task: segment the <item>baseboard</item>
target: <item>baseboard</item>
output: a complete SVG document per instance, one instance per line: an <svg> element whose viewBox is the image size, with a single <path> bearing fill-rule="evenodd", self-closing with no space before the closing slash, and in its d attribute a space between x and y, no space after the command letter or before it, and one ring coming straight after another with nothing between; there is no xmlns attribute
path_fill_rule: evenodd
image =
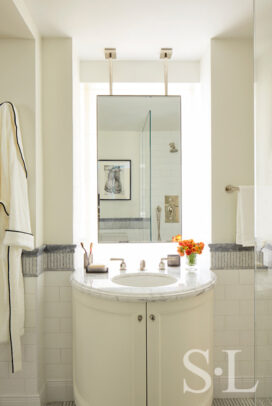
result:
<svg viewBox="0 0 272 406"><path fill-rule="evenodd" d="M70 401L74 400L73 391L73 384L72 380L48 380L46 384L40 390L40 394L34 395L23 395L25 394L14 396L0 396L0 406L44 406L47 402L62 401Z"/></svg>
<svg viewBox="0 0 272 406"><path fill-rule="evenodd" d="M40 398L41 406L42 406L46 405L47 401L46 396L46 384L44 383L39 392L40 392Z"/></svg>
<svg viewBox="0 0 272 406"><path fill-rule="evenodd" d="M46 391L46 398L47 402L62 401L69 401L74 400L73 391L73 381L71 380L47 380Z"/></svg>
<svg viewBox="0 0 272 406"><path fill-rule="evenodd" d="M28 396L24 395L21 395L17 396L0 396L0 406L40 406L42 405L41 400L39 395L32 395Z"/></svg>

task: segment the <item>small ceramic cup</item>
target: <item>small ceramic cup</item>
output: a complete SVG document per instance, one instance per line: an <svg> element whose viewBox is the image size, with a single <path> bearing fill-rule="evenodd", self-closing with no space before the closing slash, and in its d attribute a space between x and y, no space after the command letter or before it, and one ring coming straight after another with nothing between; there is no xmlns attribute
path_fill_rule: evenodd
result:
<svg viewBox="0 0 272 406"><path fill-rule="evenodd" d="M88 254L84 253L84 267L86 270L88 266L92 264L93 264L93 254L86 255Z"/></svg>

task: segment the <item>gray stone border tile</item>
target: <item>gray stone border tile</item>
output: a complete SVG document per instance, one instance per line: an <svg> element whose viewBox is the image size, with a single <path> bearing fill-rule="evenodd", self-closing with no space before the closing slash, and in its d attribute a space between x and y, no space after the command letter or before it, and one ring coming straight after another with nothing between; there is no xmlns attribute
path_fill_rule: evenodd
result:
<svg viewBox="0 0 272 406"><path fill-rule="evenodd" d="M36 277L46 270L47 271L72 271L75 269L74 265L75 261L74 260L76 245L44 245L32 251L23 251L22 256L22 269L24 277Z"/></svg>

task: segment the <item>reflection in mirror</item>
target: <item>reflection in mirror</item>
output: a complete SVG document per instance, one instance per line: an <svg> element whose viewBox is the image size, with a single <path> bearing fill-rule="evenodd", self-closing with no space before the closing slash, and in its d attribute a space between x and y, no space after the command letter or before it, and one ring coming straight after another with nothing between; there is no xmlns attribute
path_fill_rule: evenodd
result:
<svg viewBox="0 0 272 406"><path fill-rule="evenodd" d="M98 132L97 139L98 152L98 242L146 242L171 241L172 236L181 232L181 111L181 101L179 96L97 96Z"/></svg>

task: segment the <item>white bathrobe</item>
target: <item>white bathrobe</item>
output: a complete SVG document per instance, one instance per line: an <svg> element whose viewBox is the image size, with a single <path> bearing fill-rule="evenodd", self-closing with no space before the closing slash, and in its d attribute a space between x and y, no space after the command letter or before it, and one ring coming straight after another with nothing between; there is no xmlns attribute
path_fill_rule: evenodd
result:
<svg viewBox="0 0 272 406"><path fill-rule="evenodd" d="M22 249L33 250L34 240L31 232L27 184L27 173L23 151L18 116L14 107L10 102L0 103L0 343L9 342L10 344L12 367L12 373L20 370L22 366L21 347L20 338L24 332L24 289L22 271L21 257Z"/></svg>

